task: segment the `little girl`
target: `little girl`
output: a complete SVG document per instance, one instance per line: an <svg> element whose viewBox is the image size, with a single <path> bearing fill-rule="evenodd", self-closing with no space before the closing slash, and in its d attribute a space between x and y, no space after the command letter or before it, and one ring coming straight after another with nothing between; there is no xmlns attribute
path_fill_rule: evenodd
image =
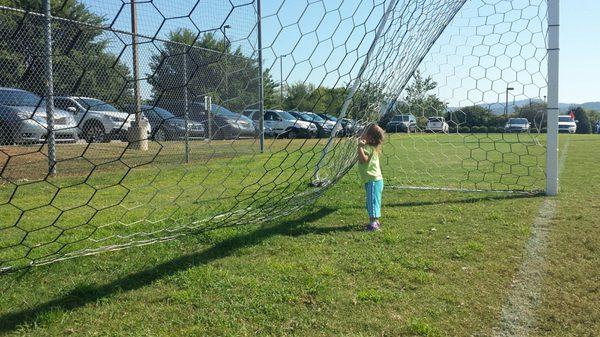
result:
<svg viewBox="0 0 600 337"><path fill-rule="evenodd" d="M366 192L366 206L370 220L366 227L366 231L376 231L380 229L379 217L381 216L381 203L383 187L383 177L380 169L379 156L381 150L381 146L384 140L384 130L374 123L368 126L359 140L358 151L358 167L363 185L364 184Z"/></svg>

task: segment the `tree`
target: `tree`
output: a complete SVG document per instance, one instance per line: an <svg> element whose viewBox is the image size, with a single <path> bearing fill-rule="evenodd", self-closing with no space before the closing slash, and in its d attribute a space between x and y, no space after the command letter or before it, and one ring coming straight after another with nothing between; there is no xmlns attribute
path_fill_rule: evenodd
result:
<svg viewBox="0 0 600 337"><path fill-rule="evenodd" d="M132 98L130 69L114 55L107 52L108 40L102 38L103 18L93 13L82 3L76 0L51 0L52 15L69 20L53 20L53 54L54 90L56 94L80 95L91 96L114 102L119 100ZM45 17L36 16L7 11L0 11L0 20L0 85L21 88L42 95L47 91L44 76L45 70ZM0 5L10 6L38 13L43 11L43 2L38 0L20 0L16 1L0 0Z"/></svg>
<svg viewBox="0 0 600 337"><path fill-rule="evenodd" d="M317 87L310 83L298 82L288 86L286 91L283 104L283 109L290 111L318 111L322 107L319 103L312 99L319 95L314 93Z"/></svg>
<svg viewBox="0 0 600 337"><path fill-rule="evenodd" d="M590 134L592 130L592 128L588 115L584 110L584 109L580 107L575 107L577 108L571 108L569 112L570 113L572 112L575 116L575 121L576 119L578 121L577 125L577 129L576 133L579 134Z"/></svg>
<svg viewBox="0 0 600 337"><path fill-rule="evenodd" d="M475 105L466 107L456 110L447 112L446 117L451 127L464 126L471 128L475 126L492 126L496 123L496 119L490 109Z"/></svg>
<svg viewBox="0 0 600 337"><path fill-rule="evenodd" d="M597 132L597 126L599 122L600 124L600 111L592 110L586 110L586 112L588 115L588 119L589 119L592 126L592 130L593 132Z"/></svg>
<svg viewBox="0 0 600 337"><path fill-rule="evenodd" d="M414 75L412 83L407 86L405 90L406 92L404 99L405 104L399 106L403 114L408 114L410 113L418 117L422 117L441 116L446 110L446 105L434 94L428 93L437 87L437 82L435 82L431 76L423 78L419 70L417 70Z"/></svg>
<svg viewBox="0 0 600 337"><path fill-rule="evenodd" d="M382 87L379 85L367 82L369 83L362 84L357 90L352 99L347 116L351 118L361 118L378 119L381 111L381 105L385 97Z"/></svg>
<svg viewBox="0 0 600 337"><path fill-rule="evenodd" d="M217 39L213 33L206 33L199 35L188 29L179 29L169 33L169 40L173 43L165 43L159 53L152 55L150 65L149 82L152 87L152 95L154 100L171 100L183 102L185 90L187 90L190 101L203 101L205 95L211 96L214 102L219 102L231 110L241 112L244 108L258 103L259 77L258 61L243 54L240 47L232 51L231 44L224 39ZM269 105L274 101L274 89L275 85L268 71L264 71L263 75L265 100Z"/></svg>
<svg viewBox="0 0 600 337"><path fill-rule="evenodd" d="M531 126L539 130L547 127L547 121L546 117L547 113L547 104L544 102L532 102L531 104L522 106L520 107L516 107L514 115L521 118L526 118L533 125Z"/></svg>

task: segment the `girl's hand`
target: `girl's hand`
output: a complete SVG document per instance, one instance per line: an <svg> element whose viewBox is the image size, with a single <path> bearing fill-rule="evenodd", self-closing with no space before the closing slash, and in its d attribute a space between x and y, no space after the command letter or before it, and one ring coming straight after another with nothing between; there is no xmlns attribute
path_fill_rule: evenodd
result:
<svg viewBox="0 0 600 337"><path fill-rule="evenodd" d="M361 147L365 145L366 145L366 140L364 139L359 139L358 142L359 146L361 146Z"/></svg>

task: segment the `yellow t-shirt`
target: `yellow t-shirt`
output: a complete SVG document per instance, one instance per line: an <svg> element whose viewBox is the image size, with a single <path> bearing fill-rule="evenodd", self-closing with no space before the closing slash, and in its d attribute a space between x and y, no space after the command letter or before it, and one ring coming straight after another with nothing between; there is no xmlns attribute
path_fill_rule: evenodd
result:
<svg viewBox="0 0 600 337"><path fill-rule="evenodd" d="M366 163L360 163L359 161L358 167L361 178L363 184L369 182L373 181L382 180L383 178L380 167L379 158L378 154L374 146L369 145L365 145L363 148L365 153L369 159Z"/></svg>

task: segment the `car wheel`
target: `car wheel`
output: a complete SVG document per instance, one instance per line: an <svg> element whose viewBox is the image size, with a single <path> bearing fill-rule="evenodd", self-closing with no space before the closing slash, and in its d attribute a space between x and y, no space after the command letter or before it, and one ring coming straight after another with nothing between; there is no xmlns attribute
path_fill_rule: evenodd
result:
<svg viewBox="0 0 600 337"><path fill-rule="evenodd" d="M104 128L101 123L94 121L85 124L83 128L83 137L87 143L91 143L95 141L98 142L105 142L108 138L106 136Z"/></svg>
<svg viewBox="0 0 600 337"><path fill-rule="evenodd" d="M165 129L159 128L155 133L154 137L153 137L155 141L162 142L160 141L165 141L167 140L166 133L164 130Z"/></svg>

